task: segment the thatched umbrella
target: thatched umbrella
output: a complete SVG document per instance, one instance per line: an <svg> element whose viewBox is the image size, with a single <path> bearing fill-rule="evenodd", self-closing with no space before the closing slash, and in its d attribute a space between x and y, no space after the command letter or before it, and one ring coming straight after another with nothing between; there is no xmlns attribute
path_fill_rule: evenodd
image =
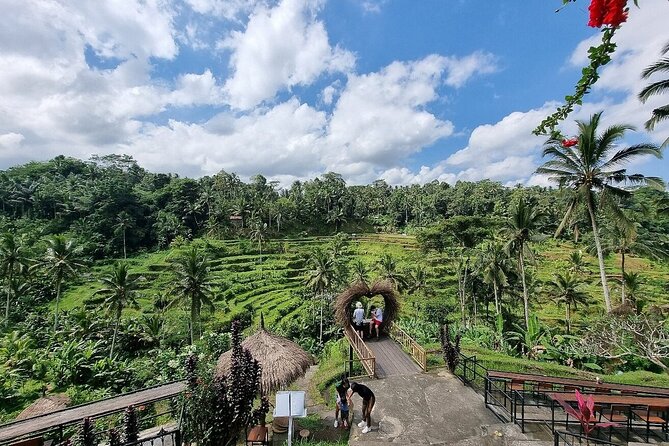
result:
<svg viewBox="0 0 669 446"><path fill-rule="evenodd" d="M257 332L242 341L242 347L250 352L253 358L262 365L262 376L261 380L263 393L267 394L285 387L304 375L306 371L313 363L313 358L297 344L285 338L273 334L267 331L264 326L264 319L261 315L261 326ZM226 374L230 366L231 351L227 351L220 356L217 366L217 374Z"/></svg>
<svg viewBox="0 0 669 446"><path fill-rule="evenodd" d="M384 306L382 330L387 333L393 322L397 317L399 313L399 295L390 281L377 281L370 287L364 282L357 282L343 292L336 298L335 305L335 316L337 321L341 326L345 327L351 324L353 311L351 303L363 297L372 297L378 295L382 296L384 300Z"/></svg>
<svg viewBox="0 0 669 446"><path fill-rule="evenodd" d="M21 412L16 418L16 420L21 420L54 412L66 408L70 403L70 398L65 394L55 394L39 398L39 399L34 402Z"/></svg>

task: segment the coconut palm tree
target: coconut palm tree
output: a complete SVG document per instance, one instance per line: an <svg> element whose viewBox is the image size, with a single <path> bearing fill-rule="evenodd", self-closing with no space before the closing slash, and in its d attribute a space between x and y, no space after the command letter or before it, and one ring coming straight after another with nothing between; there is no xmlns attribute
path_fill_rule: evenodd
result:
<svg viewBox="0 0 669 446"><path fill-rule="evenodd" d="M644 103L651 97L665 92L669 90L669 78L665 78L651 83L642 90L639 94L639 99ZM653 110L652 117L644 124L647 130L652 131L657 123L661 121L669 118L669 103ZM655 74L669 71L669 57L663 57L645 69L642 73L642 78L647 79ZM662 49L661 54L666 56L669 52L669 41ZM669 138L662 144L665 145L669 142Z"/></svg>
<svg viewBox="0 0 669 446"><path fill-rule="evenodd" d="M114 316L114 328L109 358L112 358L117 337L119 325L123 309L129 307L138 307L137 298L137 290L143 278L139 276L133 276L129 271L127 263L120 262L115 264L111 273L107 276L100 278L103 288L96 290L94 295L100 295L103 299L102 303L107 307L107 311ZM94 299L90 303L100 303Z"/></svg>
<svg viewBox="0 0 669 446"><path fill-rule="evenodd" d="M661 158L661 151L656 145L645 143L633 145L625 148L620 148L616 145L625 135L628 130L635 130L631 125L614 125L597 134L602 112L593 115L589 121L577 121L579 133L574 145L557 137L551 137L544 145L543 156L552 158L537 169L537 173L546 174L561 187L572 189L573 195L564 217L556 232L556 237L561 232L579 205L585 205L589 215L596 247L606 310L610 312L612 308L604 263L604 259L596 216L598 208L605 207L614 215L620 215L621 211L615 199L628 196L631 192L621 187L627 184L634 186L649 184L654 185L664 185L660 178L648 177L638 174L629 174L620 166L644 155L652 155Z"/></svg>
<svg viewBox="0 0 669 446"><path fill-rule="evenodd" d="M567 332L571 332L571 307L576 308L578 304L587 304L588 299L588 295L580 289L581 282L569 272L562 274L556 274L553 280L549 282L550 290L550 295L556 303L565 305L565 320Z"/></svg>
<svg viewBox="0 0 669 446"><path fill-rule="evenodd" d="M483 282L493 287L496 314L501 314L501 293L504 287L508 285L508 272L511 268L509 258L501 243L495 241L484 244L482 253L479 258L478 267Z"/></svg>
<svg viewBox="0 0 669 446"><path fill-rule="evenodd" d="M326 252L316 247L312 252L308 260L310 269L305 280L307 285L315 295L319 296L320 300L320 323L319 342L322 343L323 331L323 308L324 304L323 300L325 292L331 287L335 279L337 269L334 259Z"/></svg>
<svg viewBox="0 0 669 446"><path fill-rule="evenodd" d="M506 252L517 257L519 272L522 282L523 291L524 313L526 328L529 327L529 300L526 276L525 258L528 257L532 258L533 254L529 245L530 242L539 238L539 236L536 231L541 215L535 210L533 206L521 199L517 204L511 208L509 217L506 222L505 232L507 242L505 248Z"/></svg>
<svg viewBox="0 0 669 446"><path fill-rule="evenodd" d="M406 284L406 280L404 276L400 273L397 267L397 263L395 259L391 255L386 253L381 257L377 263L381 276L385 280L389 281L393 286L396 289L400 288Z"/></svg>
<svg viewBox="0 0 669 446"><path fill-rule="evenodd" d="M126 241L126 233L128 229L133 227L134 223L131 216L126 211L121 211L116 219L116 224L114 227L115 231L121 232L123 245L123 256L125 260L127 258Z"/></svg>
<svg viewBox="0 0 669 446"><path fill-rule="evenodd" d="M13 291L18 285L16 282L16 275L26 271L28 267L28 260L25 255L23 248L17 238L13 233L8 232L3 234L0 240L0 275L5 278L7 295L5 314L5 325L7 326L9 322L9 313Z"/></svg>
<svg viewBox="0 0 669 446"><path fill-rule="evenodd" d="M639 231L640 227L632 222L615 222L611 226L602 228L607 230L604 233L608 243L608 251L620 254L621 262L621 303L626 304L626 284L624 279L626 275L626 256L631 254L634 255L641 255L655 259L667 258L667 252L663 250L662 245L655 240L651 240L644 237L644 233Z"/></svg>
<svg viewBox="0 0 669 446"><path fill-rule="evenodd" d="M205 306L214 311L212 296L209 263L206 254L200 252L196 247L193 247L176 259L174 270L175 278L175 283L170 292L174 299L170 302L169 307L182 305L190 310L190 338L191 344L201 336L201 315L202 307Z"/></svg>
<svg viewBox="0 0 669 446"><path fill-rule="evenodd" d="M57 329L59 305L63 283L65 279L75 276L79 270L85 267L85 263L80 257L81 251L73 240L67 239L63 236L53 236L46 239L47 248L43 257L35 266L42 267L46 273L53 278L56 288L56 304L54 314L54 332Z"/></svg>
<svg viewBox="0 0 669 446"><path fill-rule="evenodd" d="M362 260L362 259L358 258L354 260L352 266L353 282L360 282L367 283L369 279L369 269Z"/></svg>

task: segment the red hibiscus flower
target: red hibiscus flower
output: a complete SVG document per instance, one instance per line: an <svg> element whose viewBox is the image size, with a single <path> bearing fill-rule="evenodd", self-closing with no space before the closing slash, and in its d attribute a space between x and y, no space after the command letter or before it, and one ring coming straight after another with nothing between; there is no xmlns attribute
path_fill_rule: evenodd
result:
<svg viewBox="0 0 669 446"><path fill-rule="evenodd" d="M562 146L565 147L571 147L576 145L577 143L578 145L578 140L577 138L573 138L571 139L563 139L562 142Z"/></svg>
<svg viewBox="0 0 669 446"><path fill-rule="evenodd" d="M588 25L592 27L600 27L603 25L608 25L615 27L626 21L627 17L627 9L626 11L627 0L592 0L589 7L590 15Z"/></svg>

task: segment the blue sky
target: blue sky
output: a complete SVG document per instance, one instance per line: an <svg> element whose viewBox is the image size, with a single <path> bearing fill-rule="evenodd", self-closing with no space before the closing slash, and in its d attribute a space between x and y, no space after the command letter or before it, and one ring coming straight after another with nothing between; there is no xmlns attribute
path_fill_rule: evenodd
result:
<svg viewBox="0 0 669 446"><path fill-rule="evenodd" d="M393 184L490 179L507 184L547 184L533 173L540 160L542 138L531 136L531 130L557 106L578 80L588 46L598 41L598 30L587 27L587 0L580 0L555 13L562 1L418 0L130 0L70 2L51 0L32 2L0 0L0 7L17 19L0 24L0 75L0 169L31 160L44 160L60 154L86 158L92 154L128 153L150 170L197 177L225 170L246 178L259 172L285 185L329 171L341 172L350 183L368 183L380 177ZM583 119L604 108L606 124L626 122L641 128L653 107L668 100L660 97L642 106L635 95L645 85L638 73L657 58L669 37L666 27L669 3L648 0L631 9L629 20L618 33L619 50L594 90L563 128L566 134L574 131L573 119ZM668 179L668 161L644 160L629 168ZM669 136L669 122L649 134L642 132L629 136L629 143L645 140L660 142Z"/></svg>

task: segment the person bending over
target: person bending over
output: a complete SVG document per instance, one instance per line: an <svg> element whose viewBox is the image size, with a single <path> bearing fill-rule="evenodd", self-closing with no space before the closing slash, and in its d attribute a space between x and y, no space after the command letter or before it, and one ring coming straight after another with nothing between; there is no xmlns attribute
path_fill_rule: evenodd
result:
<svg viewBox="0 0 669 446"><path fill-rule="evenodd" d="M371 415L375 402L375 396L372 390L368 387L362 384L355 382L350 382L346 379L343 384L344 386L349 388L349 393L351 394L357 393L362 399L362 421L358 423L358 427L363 428L362 433L365 434L371 431L371 427L372 423L371 419Z"/></svg>

